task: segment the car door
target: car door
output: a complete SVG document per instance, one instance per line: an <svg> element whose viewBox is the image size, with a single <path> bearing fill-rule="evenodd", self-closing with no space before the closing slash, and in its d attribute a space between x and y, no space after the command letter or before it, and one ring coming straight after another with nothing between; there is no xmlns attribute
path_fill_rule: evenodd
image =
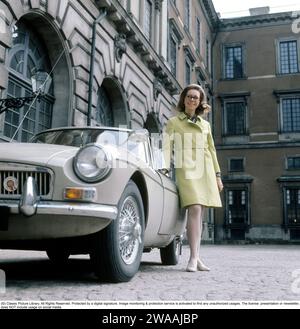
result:
<svg viewBox="0 0 300 329"><path fill-rule="evenodd" d="M169 177L163 174L159 170L163 165L162 157L163 157L161 149L154 145L152 146L153 164L156 171L160 178L163 189L163 213L159 229L159 234L164 234L168 235L173 234L181 234L184 229L184 219L181 212L179 205L179 197L176 185L174 181Z"/></svg>

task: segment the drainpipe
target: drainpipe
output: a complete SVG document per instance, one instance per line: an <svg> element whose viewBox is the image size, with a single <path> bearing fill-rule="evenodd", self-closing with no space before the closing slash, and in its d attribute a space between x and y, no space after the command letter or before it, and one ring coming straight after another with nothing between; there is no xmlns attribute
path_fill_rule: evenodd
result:
<svg viewBox="0 0 300 329"><path fill-rule="evenodd" d="M216 29L216 31L214 37L211 48L211 77L212 75L211 89L213 94L212 101L212 109L214 109L215 101L215 91L214 78L215 72L213 63L214 53L214 46L218 35L219 29L217 24ZM214 122L215 122L214 118L214 114L212 114L212 125L214 128Z"/></svg>
<svg viewBox="0 0 300 329"><path fill-rule="evenodd" d="M90 67L89 82L88 101L87 122L87 126L91 126L92 103L93 86L94 66L95 59L96 39L96 32L97 24L107 15L107 11L104 7L100 12L99 16L97 17L93 23L92 32L92 39L91 54Z"/></svg>
<svg viewBox="0 0 300 329"><path fill-rule="evenodd" d="M214 82L215 76L215 72L213 63L214 55L214 48L216 40L218 35L219 29L219 21L217 21L217 24L215 28L216 29L211 48L211 72L212 80L211 87L213 95L212 98L212 127L214 128L215 122L215 109L214 111L215 103L215 86ZM215 214L215 210L212 211L211 221L213 225L213 244L215 244L217 235L217 227L215 223L215 219L216 215ZM215 133L213 132L213 137L215 137ZM215 131L214 129L212 130Z"/></svg>

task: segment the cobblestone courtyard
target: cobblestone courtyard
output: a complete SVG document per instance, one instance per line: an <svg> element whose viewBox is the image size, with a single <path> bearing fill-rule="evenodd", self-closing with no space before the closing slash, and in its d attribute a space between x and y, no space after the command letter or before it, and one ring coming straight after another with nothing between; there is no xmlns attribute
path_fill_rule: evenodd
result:
<svg viewBox="0 0 300 329"><path fill-rule="evenodd" d="M183 249L183 254L177 266L161 266L159 252L155 251L144 255L139 273L129 282L117 284L104 283L97 281L92 272L88 257L83 255L73 256L67 265L62 268L51 264L44 252L0 250L0 268L6 277L6 289L0 293L0 300L14 300L19 301L32 300L43 301L60 300L69 301L73 300L108 301L230 301L238 300L259 301L300 301L300 246L282 245L247 245L243 246L235 245L202 245L202 257L206 264L211 267L211 272L203 272L189 273L185 271L188 253L186 245Z"/></svg>

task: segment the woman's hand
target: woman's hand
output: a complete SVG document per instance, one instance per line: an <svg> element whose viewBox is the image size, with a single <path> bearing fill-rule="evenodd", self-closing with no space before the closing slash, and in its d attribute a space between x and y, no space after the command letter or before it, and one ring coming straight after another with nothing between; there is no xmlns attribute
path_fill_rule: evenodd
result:
<svg viewBox="0 0 300 329"><path fill-rule="evenodd" d="M223 186L222 179L219 177L216 178L219 191L220 193L223 189Z"/></svg>
<svg viewBox="0 0 300 329"><path fill-rule="evenodd" d="M169 176L169 170L166 168L161 168L163 169L158 169L158 171L166 176L170 177Z"/></svg>

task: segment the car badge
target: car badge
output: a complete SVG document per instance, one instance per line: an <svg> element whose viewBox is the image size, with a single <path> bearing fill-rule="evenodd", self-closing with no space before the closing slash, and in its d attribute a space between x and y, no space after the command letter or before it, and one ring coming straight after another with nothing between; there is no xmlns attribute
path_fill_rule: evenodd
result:
<svg viewBox="0 0 300 329"><path fill-rule="evenodd" d="M18 186L18 180L16 178L12 176L9 176L5 178L3 184L5 190L9 192L15 192L13 191L17 190Z"/></svg>

